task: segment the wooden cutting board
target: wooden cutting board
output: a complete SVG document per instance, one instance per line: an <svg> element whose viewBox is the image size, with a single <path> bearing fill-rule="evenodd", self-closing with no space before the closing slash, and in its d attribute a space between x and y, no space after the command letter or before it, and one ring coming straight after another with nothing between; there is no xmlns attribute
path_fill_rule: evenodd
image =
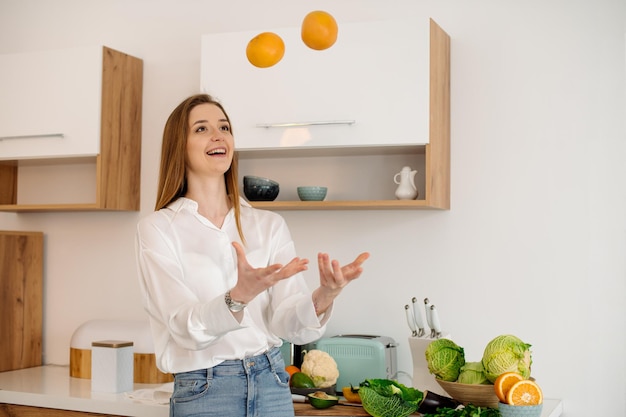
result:
<svg viewBox="0 0 626 417"><path fill-rule="evenodd" d="M326 409L316 409L308 403L294 403L295 416L334 416L351 417L370 416L370 414L365 411L362 406L356 405L347 405L339 404ZM420 416L420 413L414 413L413 416Z"/></svg>
<svg viewBox="0 0 626 417"><path fill-rule="evenodd" d="M26 232L0 231L0 372L42 365L43 290L43 242L44 238L42 232Z"/></svg>
<svg viewBox="0 0 626 417"><path fill-rule="evenodd" d="M317 409L308 403L294 403L295 416L371 416L363 408L362 406L338 405L325 409Z"/></svg>

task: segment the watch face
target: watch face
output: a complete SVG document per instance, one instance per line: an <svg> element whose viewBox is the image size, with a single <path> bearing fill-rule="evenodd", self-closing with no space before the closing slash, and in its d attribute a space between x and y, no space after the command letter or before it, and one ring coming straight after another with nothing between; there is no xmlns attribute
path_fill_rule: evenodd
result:
<svg viewBox="0 0 626 417"><path fill-rule="evenodd" d="M245 306L246 305L243 305L238 303L236 304L229 305L229 310L233 312L238 312L243 310Z"/></svg>

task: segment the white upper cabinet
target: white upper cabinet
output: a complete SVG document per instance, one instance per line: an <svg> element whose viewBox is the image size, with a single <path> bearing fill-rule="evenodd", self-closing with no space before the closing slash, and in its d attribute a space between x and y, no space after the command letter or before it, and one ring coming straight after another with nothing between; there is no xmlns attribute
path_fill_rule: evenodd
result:
<svg viewBox="0 0 626 417"><path fill-rule="evenodd" d="M207 34L202 37L201 74L201 90L214 96L222 102L231 119L237 148L243 150L294 148L413 145L429 143L429 19L419 22L411 22L402 20L349 23L339 23L338 41L328 50L316 51L308 48L300 39L300 27L256 31ZM285 55L279 63L270 68L257 68L248 62L245 52L248 41L262 31L271 31L282 37L285 43Z"/></svg>
<svg viewBox="0 0 626 417"><path fill-rule="evenodd" d="M97 155L100 151L100 126L103 46L95 47L0 55L0 156L1 160Z"/></svg>

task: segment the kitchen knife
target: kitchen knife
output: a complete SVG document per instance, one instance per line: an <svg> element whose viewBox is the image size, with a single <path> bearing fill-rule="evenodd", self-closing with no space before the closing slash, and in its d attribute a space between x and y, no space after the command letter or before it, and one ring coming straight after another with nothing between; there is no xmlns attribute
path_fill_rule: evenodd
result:
<svg viewBox="0 0 626 417"><path fill-rule="evenodd" d="M405 305L405 309L406 317L408 325L412 332L412 336L416 337L418 333L415 327L414 318L410 311L410 309L409 304Z"/></svg>
<svg viewBox="0 0 626 417"><path fill-rule="evenodd" d="M442 333L440 322L437 309L436 309L435 305L431 305L430 309L431 311L431 319L433 324L433 328L435 333L436 338L440 338Z"/></svg>
<svg viewBox="0 0 626 417"><path fill-rule="evenodd" d="M431 305L428 298L424 298L426 320L428 325L431 330L430 331L430 338L434 338L436 334L433 326L432 319L432 313L430 307Z"/></svg>
<svg viewBox="0 0 626 417"><path fill-rule="evenodd" d="M424 323L420 310L416 304L417 304L417 298L413 296L412 301L412 306L413 310L414 320L417 330L417 336L420 337L425 336Z"/></svg>

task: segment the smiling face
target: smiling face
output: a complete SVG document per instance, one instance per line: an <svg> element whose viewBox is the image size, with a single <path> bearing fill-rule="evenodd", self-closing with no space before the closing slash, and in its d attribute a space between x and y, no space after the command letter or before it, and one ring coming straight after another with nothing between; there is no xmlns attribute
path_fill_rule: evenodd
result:
<svg viewBox="0 0 626 417"><path fill-rule="evenodd" d="M205 103L196 106L190 111L188 121L189 131L186 144L187 175L189 180L195 177L218 177L222 178L224 173L230 168L233 159L234 149L234 142L229 121L223 111L214 104Z"/></svg>

